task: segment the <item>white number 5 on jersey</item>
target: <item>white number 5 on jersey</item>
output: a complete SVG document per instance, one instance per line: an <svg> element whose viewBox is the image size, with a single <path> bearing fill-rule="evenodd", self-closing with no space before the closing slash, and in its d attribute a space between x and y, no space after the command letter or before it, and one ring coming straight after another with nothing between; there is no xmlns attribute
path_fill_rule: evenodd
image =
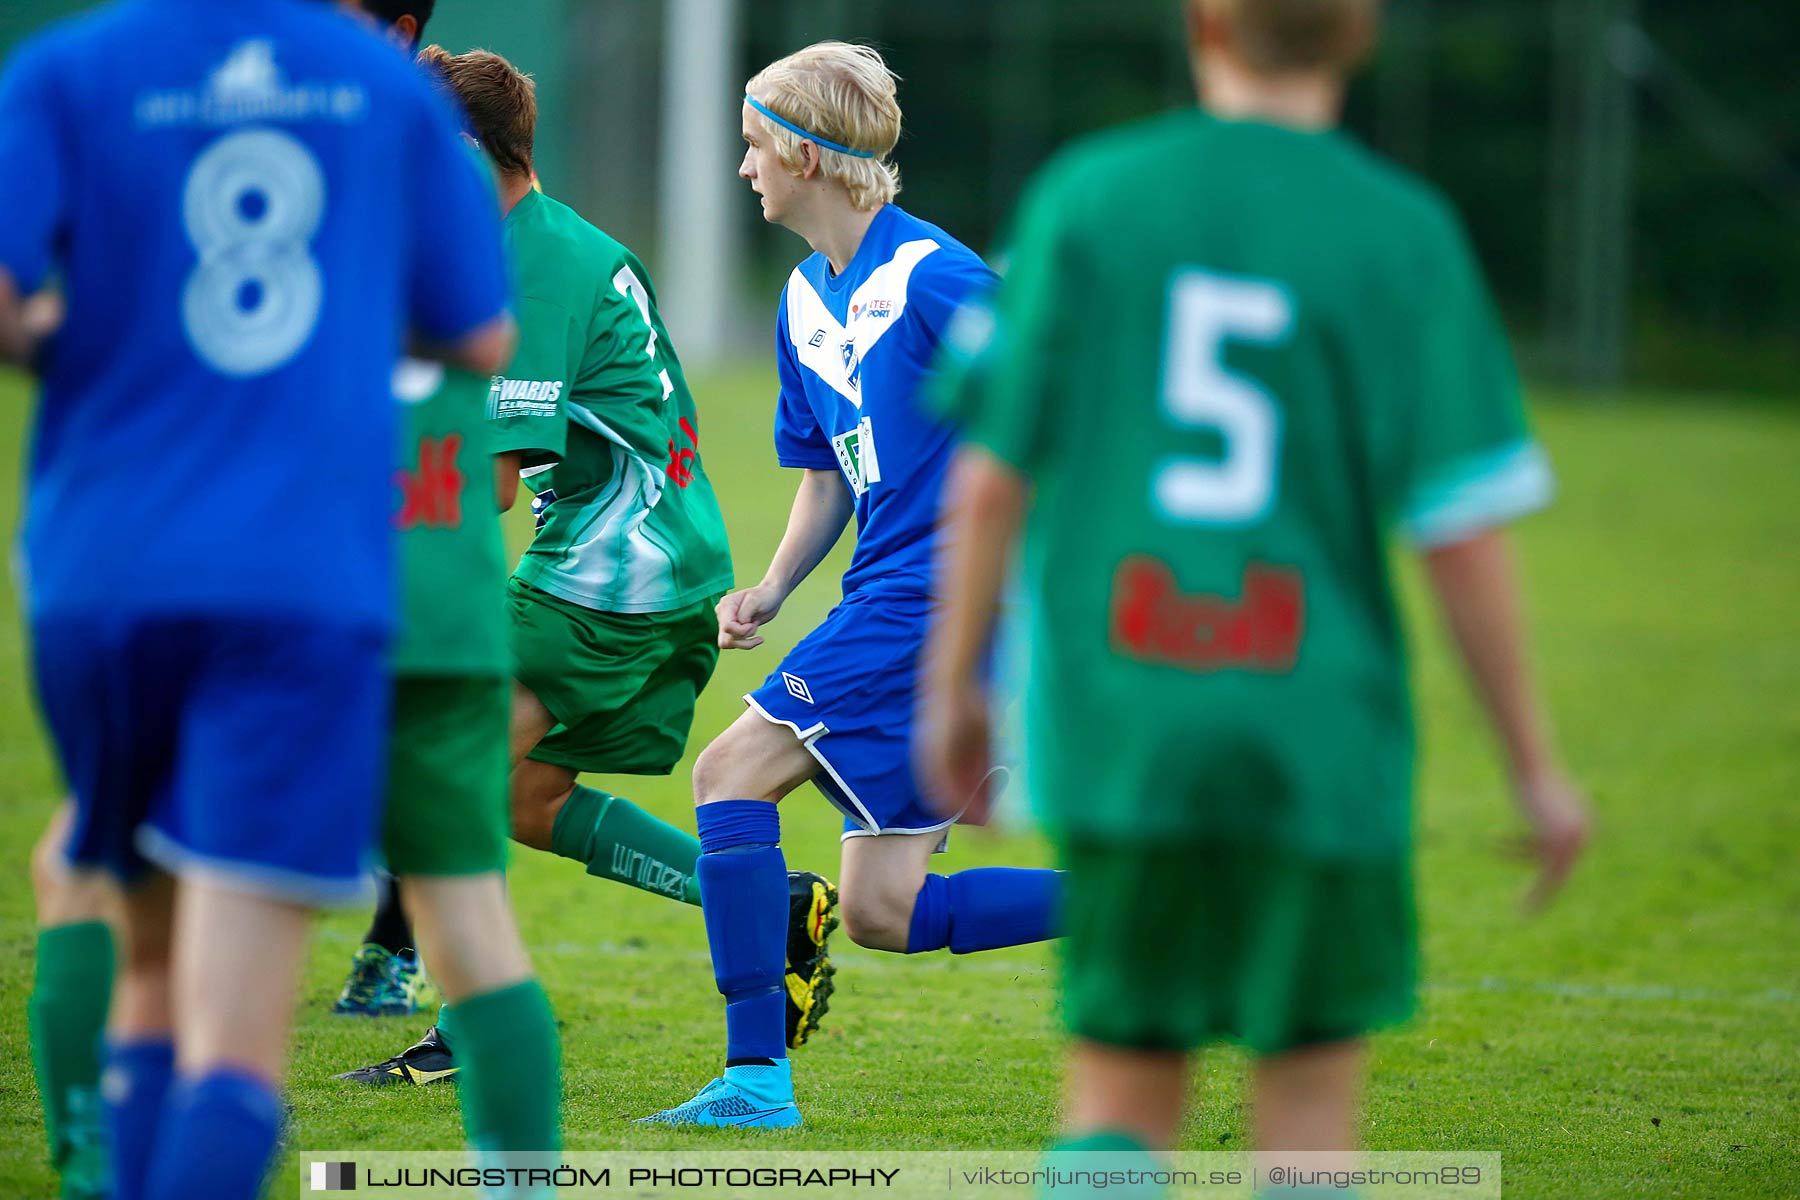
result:
<svg viewBox="0 0 1800 1200"><path fill-rule="evenodd" d="M1196 270L1179 272L1170 283L1168 332L1164 353L1162 405L1166 414L1181 428L1214 428L1222 438L1224 452L1217 460L1172 456L1159 464L1152 477L1152 503L1163 517L1177 522L1239 525L1264 517L1275 494L1281 419L1273 398L1253 379L1226 370L1221 357L1229 340L1275 345L1286 337L1292 326L1292 303L1286 291L1275 283Z"/></svg>

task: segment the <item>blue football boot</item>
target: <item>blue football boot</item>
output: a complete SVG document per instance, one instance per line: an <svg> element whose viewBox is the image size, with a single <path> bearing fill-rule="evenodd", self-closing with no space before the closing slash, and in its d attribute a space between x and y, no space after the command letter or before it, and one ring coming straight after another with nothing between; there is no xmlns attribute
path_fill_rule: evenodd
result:
<svg viewBox="0 0 1800 1200"><path fill-rule="evenodd" d="M753 1128L791 1128L802 1124L802 1117L795 1103L789 1062L782 1058L771 1065L744 1065L726 1068L724 1076L713 1080L688 1102L642 1119L639 1123L693 1126Z"/></svg>

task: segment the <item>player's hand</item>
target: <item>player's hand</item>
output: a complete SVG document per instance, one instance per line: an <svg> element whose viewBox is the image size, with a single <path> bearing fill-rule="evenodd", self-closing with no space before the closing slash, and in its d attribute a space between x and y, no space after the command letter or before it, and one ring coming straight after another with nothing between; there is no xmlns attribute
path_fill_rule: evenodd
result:
<svg viewBox="0 0 1800 1200"><path fill-rule="evenodd" d="M1522 849L1539 863L1539 874L1525 902L1529 910L1540 909L1554 898L1584 849L1591 833L1592 819L1586 800L1572 782L1558 771L1550 770L1515 780L1515 800L1532 829Z"/></svg>
<svg viewBox="0 0 1800 1200"><path fill-rule="evenodd" d="M718 604L716 610L719 622L718 643L721 649L750 649L761 645L764 639L758 633L759 628L777 615L786 596L779 589L767 582L727 595Z"/></svg>
<svg viewBox="0 0 1800 1200"><path fill-rule="evenodd" d="M960 813L968 824L985 824L988 818L991 795L986 783L991 772L991 733L988 697L978 683L967 681L927 688L915 719L918 736L915 765L932 807L944 818L956 817Z"/></svg>

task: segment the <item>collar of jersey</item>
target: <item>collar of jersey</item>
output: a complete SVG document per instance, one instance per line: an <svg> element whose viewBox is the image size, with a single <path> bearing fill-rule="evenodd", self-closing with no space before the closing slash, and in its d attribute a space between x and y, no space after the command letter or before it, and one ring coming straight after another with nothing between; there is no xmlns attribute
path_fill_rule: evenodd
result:
<svg viewBox="0 0 1800 1200"><path fill-rule="evenodd" d="M853 289L860 274L866 276L869 259L879 253L877 246L886 244L885 227L891 222L894 205L886 204L879 210L866 231L854 255L843 271L834 275L831 270L829 260L821 253L816 255L820 263L819 282L823 283L823 291L835 297Z"/></svg>
<svg viewBox="0 0 1800 1200"><path fill-rule="evenodd" d="M506 214L505 222L510 224L516 219L522 219L539 206L543 194L534 188L527 191L524 197L517 202Z"/></svg>

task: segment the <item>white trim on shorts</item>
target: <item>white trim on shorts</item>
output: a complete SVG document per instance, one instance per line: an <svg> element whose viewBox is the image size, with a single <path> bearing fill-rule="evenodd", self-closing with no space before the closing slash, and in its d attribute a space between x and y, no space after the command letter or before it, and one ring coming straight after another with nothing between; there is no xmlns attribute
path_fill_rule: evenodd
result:
<svg viewBox="0 0 1800 1200"><path fill-rule="evenodd" d="M863 828L843 831L840 840L859 837L945 833L944 843L937 848L941 851L947 843L947 829L956 822L956 816L927 827L904 828L879 826L868 809L827 758L818 745L819 740L831 731L822 720L803 730L796 723L775 716L761 706L751 694L744 694L743 699L750 708L769 722L786 727L793 731L801 744L820 764L857 811L846 811L827 793L835 808Z"/></svg>
<svg viewBox="0 0 1800 1200"><path fill-rule="evenodd" d="M319 908L365 904L374 897L373 877L367 870L355 878L327 877L258 864L203 855L193 852L159 829L147 824L139 826L133 841L139 854L161 869L180 878L205 883L223 889Z"/></svg>

